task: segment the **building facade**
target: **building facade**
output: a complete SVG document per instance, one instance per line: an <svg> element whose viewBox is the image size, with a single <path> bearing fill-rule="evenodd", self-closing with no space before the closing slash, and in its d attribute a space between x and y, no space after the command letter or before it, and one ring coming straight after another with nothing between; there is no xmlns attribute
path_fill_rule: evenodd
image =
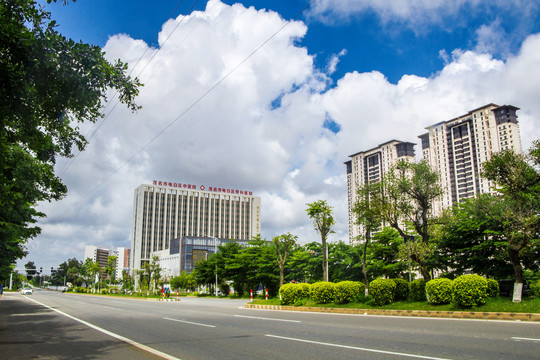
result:
<svg viewBox="0 0 540 360"><path fill-rule="evenodd" d="M104 248L92 245L87 245L85 247L85 251L84 262L88 257L94 262L99 264L100 270L100 278L103 280L107 278L107 273L106 275L105 269L108 265L108 256L115 256L116 258L114 274L116 280L122 280L122 271L129 271L130 249L124 247L120 247L115 249Z"/></svg>
<svg viewBox="0 0 540 360"><path fill-rule="evenodd" d="M360 242L359 237L363 235L363 226L356 224L356 216L352 210L357 200L357 193L359 188L369 183L375 183L381 180L383 174L387 171L400 160L415 161L415 153L414 148L415 144L396 140L392 140L366 151L359 152L349 156L351 160L345 162L347 173L348 207L348 225L349 243L356 244Z"/></svg>
<svg viewBox="0 0 540 360"><path fill-rule="evenodd" d="M443 194L434 204L434 216L440 215L444 209L452 206L468 198L474 197L478 194L492 192L492 184L486 179L481 177L482 164L491 159L492 154L505 150L512 150L517 153L522 152L517 114L518 107L510 105L500 106L492 103L473 110L465 114L453 119L435 124L426 128L428 132L419 136L422 146L422 156L430 165L432 169L438 173Z"/></svg>
<svg viewBox="0 0 540 360"><path fill-rule="evenodd" d="M154 181L152 185L141 185L135 190L132 232L132 238L131 269L140 269L144 263L150 261L152 253L169 249L171 245L171 240L186 237L214 237L223 239L248 240L261 233L260 202L260 197L255 196L249 191L173 183L168 182Z"/></svg>

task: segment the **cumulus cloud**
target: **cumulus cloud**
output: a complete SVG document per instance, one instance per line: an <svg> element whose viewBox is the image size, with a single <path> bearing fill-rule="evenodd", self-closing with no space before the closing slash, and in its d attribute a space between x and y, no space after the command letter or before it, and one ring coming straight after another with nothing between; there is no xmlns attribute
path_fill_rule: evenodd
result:
<svg viewBox="0 0 540 360"><path fill-rule="evenodd" d="M256 53L251 53L287 22L276 13L235 5L231 6L212 0L205 11L195 12L184 19L172 19L165 23L159 38L159 49L124 35L112 36L104 49L118 54L138 74L144 84L137 102L144 107L134 115L119 106L112 110L86 150L73 161L62 177L71 191L64 201L41 205L49 217L41 222L42 234L28 245L30 252L43 252L56 265L69 257L82 258L84 244L107 246L130 246L133 192L136 187L153 179L251 190L262 197L263 237L270 238L286 232L297 234L303 243L319 239L305 211L307 203L321 199L327 200L334 208L337 225L333 240L347 240L347 215L345 165L348 155L371 148L391 139L415 142L426 126L455 117L487 103L510 104L520 107L519 117L524 147L540 137L538 94L540 90L540 35L529 36L517 54L501 61L485 51L453 50L442 70L429 77L405 75L394 85L380 72L349 72L333 84L314 66L313 55L297 43L307 32L307 26L298 20L289 24ZM334 131L325 125L329 118L335 123ZM335 1L343 6L352 6L353 2ZM66 162L59 161L58 168L62 169ZM361 1L372 6L375 2Z"/></svg>

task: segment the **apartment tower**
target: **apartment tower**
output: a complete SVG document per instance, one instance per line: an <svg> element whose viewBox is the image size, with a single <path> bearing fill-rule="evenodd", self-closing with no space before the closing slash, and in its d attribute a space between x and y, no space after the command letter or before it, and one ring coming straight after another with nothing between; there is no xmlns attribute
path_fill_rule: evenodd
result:
<svg viewBox="0 0 540 360"><path fill-rule="evenodd" d="M356 217L352 210L357 200L357 193L358 189L366 184L380 181L384 173L388 171L391 167L401 160L415 161L414 143L392 140L366 151L359 152L349 156L351 160L345 162L347 173L348 197L348 225L349 243L354 244L360 243L359 236L363 236L363 231L361 225L356 224Z"/></svg>
<svg viewBox="0 0 540 360"><path fill-rule="evenodd" d="M520 108L510 105L501 106L491 103L453 119L435 124L427 127L428 132L420 136L422 147L422 156L439 175L443 195L434 203L434 216L440 215L444 209L452 206L468 198L474 197L478 194L492 192L492 184L486 179L481 177L482 163L491 159L492 154L505 150L512 150L517 153L522 153L519 129L516 112Z"/></svg>

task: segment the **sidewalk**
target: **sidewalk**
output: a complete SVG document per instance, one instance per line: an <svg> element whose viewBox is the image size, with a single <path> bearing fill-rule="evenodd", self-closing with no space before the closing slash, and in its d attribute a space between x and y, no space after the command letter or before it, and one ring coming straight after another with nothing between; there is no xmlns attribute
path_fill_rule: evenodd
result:
<svg viewBox="0 0 540 360"><path fill-rule="evenodd" d="M450 318L465 319L492 320L525 321L540 321L540 314L534 313L504 313L482 312L450 311L431 311L409 310L394 310L372 309L355 309L333 308L311 307L304 307L252 304L248 303L244 306L247 308L270 310L294 311L305 312L316 312L359 315L374 315L397 316L420 317Z"/></svg>

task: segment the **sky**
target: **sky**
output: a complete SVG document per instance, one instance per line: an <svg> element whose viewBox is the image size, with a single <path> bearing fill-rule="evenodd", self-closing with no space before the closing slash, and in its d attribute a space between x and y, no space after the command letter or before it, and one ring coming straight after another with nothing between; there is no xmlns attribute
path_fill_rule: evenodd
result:
<svg viewBox="0 0 540 360"><path fill-rule="evenodd" d="M66 5L41 1L66 37L100 46L110 61L120 59L129 65L128 71L144 84L136 101L143 108L132 114L110 92L103 116L96 124L81 124L81 130L90 140L86 150L72 159L58 159L56 170L70 191L63 200L38 205L48 217L37 222L43 232L27 243L28 256L19 261L20 266L30 260L47 270L73 257L83 261L85 244L106 247L130 247L134 189L155 180L248 190L261 197L262 237L268 239L289 232L298 236L300 244L320 240L305 212L307 203L325 199L333 208L336 224L330 241L347 241L347 188L344 162L355 152L367 150L392 139L417 143L416 152L421 152L418 136L424 133L427 126L454 118L489 103L517 105L523 149L540 137L540 2L536 0L410 0L382 1L372 0L202 1L81 0Z"/></svg>

